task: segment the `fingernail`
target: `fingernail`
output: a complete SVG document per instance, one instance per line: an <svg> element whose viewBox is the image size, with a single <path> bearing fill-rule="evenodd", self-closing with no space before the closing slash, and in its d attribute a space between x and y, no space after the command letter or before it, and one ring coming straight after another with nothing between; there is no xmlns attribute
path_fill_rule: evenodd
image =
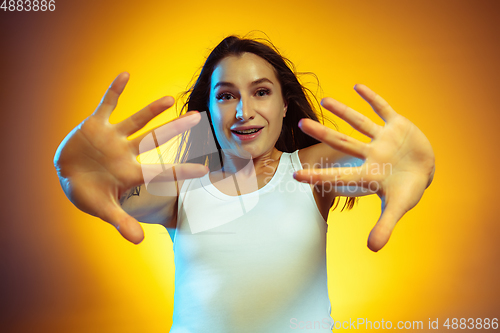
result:
<svg viewBox="0 0 500 333"><path fill-rule="evenodd" d="M303 119L301 119L298 124L298 127L302 129L302 127Z"/></svg>
<svg viewBox="0 0 500 333"><path fill-rule="evenodd" d="M192 110L193 111L189 111L185 113L186 114L180 116L180 118L193 115L198 113L200 112L196 111Z"/></svg>
<svg viewBox="0 0 500 333"><path fill-rule="evenodd" d="M293 173L293 178L299 182L304 183L308 183L308 181L306 180L300 180L296 179L298 175L298 173L296 172Z"/></svg>
<svg viewBox="0 0 500 333"><path fill-rule="evenodd" d="M354 90L358 91L357 90L357 84L354 85Z"/></svg>
<svg viewBox="0 0 500 333"><path fill-rule="evenodd" d="M191 122L195 121L197 122L201 117L199 113L200 112L195 111L195 112L188 114L186 114L186 118L190 120Z"/></svg>

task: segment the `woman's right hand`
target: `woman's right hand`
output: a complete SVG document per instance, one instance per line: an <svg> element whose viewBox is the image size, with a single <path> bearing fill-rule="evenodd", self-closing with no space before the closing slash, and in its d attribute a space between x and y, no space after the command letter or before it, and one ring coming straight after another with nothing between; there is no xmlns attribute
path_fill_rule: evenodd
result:
<svg viewBox="0 0 500 333"><path fill-rule="evenodd" d="M57 149L54 159L54 163L64 192L74 205L82 211L100 218L116 227L124 238L135 244L140 243L144 237L144 233L138 221L129 215L121 208L119 200L123 193L131 188L145 183L143 172L151 172L156 175L155 180L167 181L173 180L173 169L167 169L171 172L158 172L159 165L141 165L137 160L137 156L144 151L144 143L139 150L141 140L154 131L157 142L160 145L197 124L201 118L198 112L191 112L163 126L131 140L126 138L141 129L153 118L174 104L173 97L164 97L155 101L130 117L116 124L110 124L109 118L129 79L128 73L121 73L111 84L94 113L70 132ZM175 166L175 176L177 180L200 177L209 170L202 164L185 164ZM161 165L164 171L166 165Z"/></svg>

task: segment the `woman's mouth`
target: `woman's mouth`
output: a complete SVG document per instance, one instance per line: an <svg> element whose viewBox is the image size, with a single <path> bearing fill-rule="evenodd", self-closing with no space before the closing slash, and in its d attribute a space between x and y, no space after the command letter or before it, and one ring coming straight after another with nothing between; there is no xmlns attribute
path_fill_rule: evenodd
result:
<svg viewBox="0 0 500 333"><path fill-rule="evenodd" d="M245 129L231 130L234 136L235 136L240 140L244 141L249 140L251 140L257 137L262 131L262 127L260 128L251 128Z"/></svg>

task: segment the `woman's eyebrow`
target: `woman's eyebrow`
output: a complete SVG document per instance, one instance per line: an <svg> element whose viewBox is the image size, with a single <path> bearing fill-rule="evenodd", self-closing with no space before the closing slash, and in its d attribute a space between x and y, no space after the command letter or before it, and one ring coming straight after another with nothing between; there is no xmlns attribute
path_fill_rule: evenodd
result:
<svg viewBox="0 0 500 333"><path fill-rule="evenodd" d="M254 81L249 85L251 86L258 85L262 83L267 82L273 85L274 85L272 81L267 78L261 78L259 79Z"/></svg>
<svg viewBox="0 0 500 333"><path fill-rule="evenodd" d="M218 81L220 82L216 83L213 89L215 90L217 87L222 86L232 87L236 86L232 83L223 81Z"/></svg>
<svg viewBox="0 0 500 333"><path fill-rule="evenodd" d="M270 80L267 78L261 78L251 82L250 86L253 86L258 85L262 83L267 82L273 85L275 84ZM219 81L219 82L215 84L213 90L221 86L231 87L235 87L235 85L233 83L224 81Z"/></svg>

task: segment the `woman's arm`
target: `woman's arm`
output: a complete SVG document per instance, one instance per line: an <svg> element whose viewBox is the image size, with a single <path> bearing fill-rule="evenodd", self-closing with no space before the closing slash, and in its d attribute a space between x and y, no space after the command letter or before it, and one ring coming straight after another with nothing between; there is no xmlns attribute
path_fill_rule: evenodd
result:
<svg viewBox="0 0 500 333"><path fill-rule="evenodd" d="M143 183L142 185L131 188L122 195L120 199L120 204L123 210L138 221L143 223L160 224L168 228L176 228L176 219L175 212L177 208L177 196L160 196L152 194L148 192L146 187ZM170 182L164 186L175 186L175 182ZM179 181L179 186L182 186L182 181Z"/></svg>

